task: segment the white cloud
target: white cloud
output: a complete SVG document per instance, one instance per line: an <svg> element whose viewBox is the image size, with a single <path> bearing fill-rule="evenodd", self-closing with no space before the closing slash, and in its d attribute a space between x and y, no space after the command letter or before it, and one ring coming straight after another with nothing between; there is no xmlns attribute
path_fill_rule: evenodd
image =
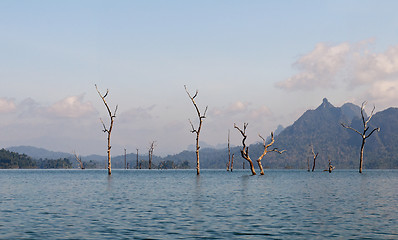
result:
<svg viewBox="0 0 398 240"><path fill-rule="evenodd" d="M232 103L225 107L217 108L213 108L211 111L211 115L216 116L228 116L245 113L248 111L250 103L248 103L240 101L235 101L237 102Z"/></svg>
<svg viewBox="0 0 398 240"><path fill-rule="evenodd" d="M372 84L372 85L366 92L364 96L361 98L365 99L369 99L369 101L383 108L389 106L396 106L398 101L398 81L379 81Z"/></svg>
<svg viewBox="0 0 398 240"><path fill-rule="evenodd" d="M351 85L360 84L372 83L377 82L382 82L388 80L396 81L398 78L398 45L389 48L383 53L372 53L368 51L354 53L353 61L354 60L353 77Z"/></svg>
<svg viewBox="0 0 398 240"><path fill-rule="evenodd" d="M350 51L351 46L347 43L343 43L335 46L331 46L324 43L318 43L313 51L303 56L292 65L300 70L300 72L293 76L283 81L276 84L277 87L289 90L293 90L304 89L311 90L317 87L331 87L336 79L337 75L342 72L347 59L347 56Z"/></svg>
<svg viewBox="0 0 398 240"><path fill-rule="evenodd" d="M89 115L95 112L95 110L91 102L85 102L83 101L84 97L84 95L80 95L78 96L73 96L67 97L57 102L51 106L47 109L49 113L53 114L58 117L65 118L77 118Z"/></svg>
<svg viewBox="0 0 398 240"><path fill-rule="evenodd" d="M7 113L12 112L16 110L16 105L14 101L14 100L4 98L0 98L0 113Z"/></svg>
<svg viewBox="0 0 398 240"><path fill-rule="evenodd" d="M314 50L303 56L294 64L300 71L300 72L287 79L276 84L277 87L287 90L313 90L317 88L330 89L339 85L341 91L343 89L350 92L357 89L361 90L360 98L369 100L374 102L382 107L396 106L398 89L398 45L390 47L383 52L378 53L369 49L371 41L366 41L351 44L344 43L333 46L320 43L316 46Z"/></svg>
<svg viewBox="0 0 398 240"><path fill-rule="evenodd" d="M231 118L242 119L253 120L255 119L267 117L271 115L271 112L269 108L263 105L261 106L256 107L252 107L252 105L254 104L245 102L239 101L235 101L237 102L232 103L225 107L213 109L211 113L212 116L215 116L215 118Z"/></svg>

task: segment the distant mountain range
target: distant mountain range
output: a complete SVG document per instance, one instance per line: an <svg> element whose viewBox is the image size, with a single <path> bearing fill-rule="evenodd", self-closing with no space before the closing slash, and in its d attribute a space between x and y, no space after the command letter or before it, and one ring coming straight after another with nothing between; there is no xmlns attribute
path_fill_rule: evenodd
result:
<svg viewBox="0 0 398 240"><path fill-rule="evenodd" d="M262 160L263 166L269 168L288 168L307 169L307 158L312 159L311 144L314 148L314 152L319 152L316 170L322 170L326 168L329 158L336 168L358 168L361 137L354 132L342 127L341 122L360 130L363 129L360 111L360 107L351 103L347 103L340 107L335 107L325 98L320 106L313 110L308 110L290 126L284 129L280 125L275 132L275 142L273 146L287 151L280 155L274 152L268 153ZM377 112L370 121L370 127L380 127L382 131L374 133L367 141L364 153L364 168L398 168L398 127L398 108L390 108L383 111ZM205 144L200 151L200 163L202 169L211 168L225 168L228 161L227 147L221 145L216 148L211 148ZM10 151L26 154L36 159L52 159L65 158L74 159L73 155L69 153L55 152L29 146L9 147ZM153 156L153 162L158 163L162 161L172 161L180 164L186 160L193 169L196 165L195 151L184 151L177 154L164 157ZM234 169L241 169L248 162L240 157L241 146L231 147L231 154L234 154ZM91 155L82 157L83 161L95 161L98 168L105 168L106 156ZM255 161L264 150L262 144L258 143L249 146L251 159ZM114 156L112 160L112 168L124 168L124 156ZM125 157L131 168L135 168L137 156L132 153ZM147 161L149 155L139 155L138 159L143 162Z"/></svg>
<svg viewBox="0 0 398 240"><path fill-rule="evenodd" d="M346 103L341 107L335 107L325 98L320 106L314 110L308 110L290 126L280 133L276 138L274 146L287 151L281 155L275 154L269 154L268 158L264 159L264 165L274 168L292 167L293 168L307 168L307 158L313 159L310 145L314 146L314 151L319 153L317 160L318 169L326 168L329 158L337 168L358 168L359 164L359 156L361 141L361 136L354 132L342 127L341 123L347 124L360 131L364 130L360 112L360 107L350 103ZM370 127L380 127L380 132L375 132L367 141L364 152L364 168L398 168L398 148L395 143L398 142L398 129L395 127L398 123L398 108L390 108L375 114L369 123ZM264 149L258 144L252 147L252 151L253 155L257 155Z"/></svg>

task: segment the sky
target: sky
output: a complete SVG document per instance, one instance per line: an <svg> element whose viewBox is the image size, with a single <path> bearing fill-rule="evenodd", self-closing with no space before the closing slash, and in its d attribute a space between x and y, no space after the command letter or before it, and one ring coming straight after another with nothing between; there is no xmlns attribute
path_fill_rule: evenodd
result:
<svg viewBox="0 0 398 240"><path fill-rule="evenodd" d="M348 102L359 105L365 100L376 107L376 112L391 107L398 107L398 1L309 0L303 1L236 1L232 0L170 1L89 1L27 1L1 0L0 5L0 148L25 145L70 153L106 155L107 141L100 118L109 127L109 118L105 107L95 88L95 83L102 94L109 90L106 100L112 111L118 106L111 138L113 155L134 152L147 153L151 142L156 141L154 155L177 154L196 142L188 119L197 127L198 115L183 86L193 95L198 90L196 102L201 112L208 106L199 140L211 145L226 144L229 130L231 135L231 144L240 145L241 135L234 127L234 123L243 128L244 121L248 123L248 144L260 141L257 135L267 136L280 125L288 127L308 109L315 109L325 97L336 107Z"/></svg>

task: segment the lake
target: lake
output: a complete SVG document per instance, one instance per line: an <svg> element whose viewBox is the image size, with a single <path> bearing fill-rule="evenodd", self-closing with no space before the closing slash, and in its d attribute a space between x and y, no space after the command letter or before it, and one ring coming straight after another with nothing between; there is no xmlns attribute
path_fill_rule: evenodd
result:
<svg viewBox="0 0 398 240"><path fill-rule="evenodd" d="M196 239L323 239L327 238L346 239L398 239L398 170L369 170L365 169L361 175L357 170L336 170L332 173L324 172L308 172L304 170L266 170L264 176L251 176L250 170L237 170L231 173L224 170L202 170L200 176L196 176L196 170L112 170L112 176L108 176L106 170L0 170L0 239Z"/></svg>

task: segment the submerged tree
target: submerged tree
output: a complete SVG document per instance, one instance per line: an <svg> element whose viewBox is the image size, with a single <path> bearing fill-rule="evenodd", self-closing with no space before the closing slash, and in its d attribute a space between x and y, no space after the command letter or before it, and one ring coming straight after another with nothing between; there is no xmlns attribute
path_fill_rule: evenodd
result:
<svg viewBox="0 0 398 240"><path fill-rule="evenodd" d="M81 159L78 154L77 155L75 151L73 151L74 156L76 160L77 160L80 165L81 170L82 169L85 169L84 165Z"/></svg>
<svg viewBox="0 0 398 240"><path fill-rule="evenodd" d="M124 148L124 165L125 169L128 169L127 159L126 152L126 148Z"/></svg>
<svg viewBox="0 0 398 240"><path fill-rule="evenodd" d="M151 169L152 169L152 158L155 145L155 141L152 141L150 144L150 146L148 152L148 158L149 156L148 165L149 163L148 168Z"/></svg>
<svg viewBox="0 0 398 240"><path fill-rule="evenodd" d="M318 151L315 155L314 149L312 144L311 147L313 158L313 163L312 172L315 170L316 160L318 156L319 152Z"/></svg>
<svg viewBox="0 0 398 240"><path fill-rule="evenodd" d="M276 152L280 154L287 150L285 150L279 151L278 148L275 148L271 150L268 150L269 147L273 145L275 141L273 132L271 132L271 142L267 145L266 146L266 141L260 134L259 136L263 141L264 151L262 155L257 159L257 162L261 172L259 173L262 175L264 175L264 171L261 162L262 158L269 152Z"/></svg>
<svg viewBox="0 0 398 240"><path fill-rule="evenodd" d="M250 147L246 146L246 142L245 142L247 138L246 131L248 124L249 123L244 123L244 126L242 131L236 124L234 124L234 128L236 128L241 134L243 138L242 141L242 145L241 156L249 162L251 171L253 175L257 175L256 174L253 164L253 161L250 159L249 154L249 148ZM243 167L244 169L244 164Z"/></svg>
<svg viewBox="0 0 398 240"><path fill-rule="evenodd" d="M363 129L362 133L359 131L353 128L342 123L341 124L343 127L351 130L359 134L362 138L362 142L360 152L360 156L359 173L362 173L363 162L363 158L364 146L366 142L366 139L370 137L375 131L380 131L380 129L379 127L372 129L368 135L367 132L369 129L369 128L368 124L374 114L375 106L373 108L369 117L366 119L364 110L367 103L366 101L362 103L361 110L361 114L363 125Z"/></svg>
<svg viewBox="0 0 398 240"><path fill-rule="evenodd" d="M98 89L96 83L95 85L96 89L104 104L106 108L110 119L110 124L108 129L101 118L100 119L103 126L103 132L106 133L107 133L107 142L108 148L107 146L108 164L108 175L111 175L111 133L113 128L114 120L116 116L117 108L118 110L118 106L117 104L113 113L112 113L107 103L105 98L106 98L109 92L108 88L106 92L103 96Z"/></svg>
<svg viewBox="0 0 398 240"><path fill-rule="evenodd" d="M246 128L247 130L248 123L244 123L244 126L243 131L238 127L234 123L234 127L240 132L243 137L242 143L243 147L241 151L241 153L242 157L248 161L250 165L251 171L253 175L257 175L254 169L253 163L249 156L249 149L245 142L247 137L246 132ZM266 141L260 134L259 136L263 141L264 150L262 154L257 160L258 165L260 169L260 174L264 176L264 171L261 162L262 158L269 152L277 152L280 154L287 150L284 150L280 151L276 148L272 149L273 150L268 150L269 147L273 145L275 141L274 136L272 131L271 134L271 141L270 143L266 145Z"/></svg>
<svg viewBox="0 0 398 240"><path fill-rule="evenodd" d="M234 154L232 154L231 159L231 163L230 170L232 173L233 169L234 159Z"/></svg>
<svg viewBox="0 0 398 240"><path fill-rule="evenodd" d="M204 112L202 116L197 105L195 101L195 97L196 98L198 94L198 90L196 90L196 92L194 96L190 96L192 95L188 92L186 85L184 85L185 90L192 102L196 110L198 117L199 123L198 128L195 129L191 120L189 119L190 124L192 128L191 132L196 134L196 152L197 168L196 166L197 171L197 175L201 174L200 173L199 151L200 148L199 143L199 138L200 132L202 127L203 119L206 118L206 114L208 107L207 105Z"/></svg>
<svg viewBox="0 0 398 240"><path fill-rule="evenodd" d="M228 141L227 145L228 149L228 156L227 171L229 171L230 169L231 160L230 145L230 130L228 130ZM231 170L232 172L232 164L231 166Z"/></svg>
<svg viewBox="0 0 398 240"><path fill-rule="evenodd" d="M137 153L136 156L136 169L139 169L139 155L138 157L139 150L140 149L136 148Z"/></svg>
<svg viewBox="0 0 398 240"><path fill-rule="evenodd" d="M330 173L336 168L331 164L331 160L329 158L328 163L328 169L327 169L323 171L328 171Z"/></svg>

